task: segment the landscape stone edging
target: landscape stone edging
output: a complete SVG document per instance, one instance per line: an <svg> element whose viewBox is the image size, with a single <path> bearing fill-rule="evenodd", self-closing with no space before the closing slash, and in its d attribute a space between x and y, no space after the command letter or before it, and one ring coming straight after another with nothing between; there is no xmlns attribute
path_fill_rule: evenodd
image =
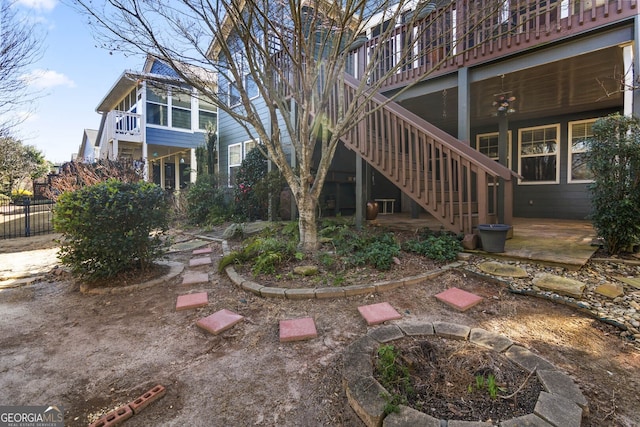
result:
<svg viewBox="0 0 640 427"><path fill-rule="evenodd" d="M410 336L422 336L421 331L428 332L423 336L438 336L438 331L432 322L403 322L372 329L367 334L350 344L343 353L343 368L342 377L349 404L368 427L392 426L397 427L410 427L426 421L435 425L439 425L452 422L439 420L415 410L402 409L402 416L395 413L384 416L384 408L386 401L380 394L380 389L385 390L373 377L373 369L372 358L376 345ZM588 413L588 405L585 397L570 377L556 369L550 363L524 348L513 343L499 352L529 372L536 370L536 374L544 389L540 394L533 413L500 422L505 426L518 425L519 421L538 422L539 425L549 424L558 427L580 427L583 411ZM483 340L477 341L469 334L450 339L461 339L494 351L493 346L486 341L492 336L498 341L502 343L509 339L501 335L477 328L445 322L436 322L446 330L475 331ZM538 372L537 368L529 369L524 366L536 358L549 364ZM520 348L509 357L506 352L513 347ZM554 405L548 405L550 396ZM492 425L479 422L478 425ZM556 376L557 381L549 381ZM526 362L519 358L526 357ZM403 336L398 336L398 330Z"/></svg>
<svg viewBox="0 0 640 427"><path fill-rule="evenodd" d="M156 264L167 265L170 267L169 272L161 277L142 283L119 287L99 287L84 283L80 285L80 292L89 295L96 295L119 294L148 288L172 279L181 274L184 268L184 264L182 263L170 261L160 261Z"/></svg>
<svg viewBox="0 0 640 427"><path fill-rule="evenodd" d="M334 287L310 288L298 288L292 289L264 286L246 279L236 271L232 265L226 266L224 270L231 281L236 285L247 291L259 296L267 298L281 298L294 300L339 298L347 296L351 296L377 292L380 293L387 291L394 290L400 287L419 283L438 276L451 269L459 267L463 264L457 261L434 270L414 276L407 277L396 280L386 280L369 284ZM221 240L223 255L227 256L230 252L227 240Z"/></svg>

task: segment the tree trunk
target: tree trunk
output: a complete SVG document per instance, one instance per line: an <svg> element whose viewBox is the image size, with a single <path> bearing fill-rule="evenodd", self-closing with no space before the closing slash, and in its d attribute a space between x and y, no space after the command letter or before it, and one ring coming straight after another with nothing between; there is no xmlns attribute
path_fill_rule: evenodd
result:
<svg viewBox="0 0 640 427"><path fill-rule="evenodd" d="M307 192L298 200L299 220L300 249L306 252L311 252L317 250L319 241L318 243L316 216L316 200Z"/></svg>

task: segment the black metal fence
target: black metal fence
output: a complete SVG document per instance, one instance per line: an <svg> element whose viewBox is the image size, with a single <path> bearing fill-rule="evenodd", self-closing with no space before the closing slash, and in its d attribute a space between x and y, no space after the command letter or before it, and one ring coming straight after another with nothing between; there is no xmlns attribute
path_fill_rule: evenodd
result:
<svg viewBox="0 0 640 427"><path fill-rule="evenodd" d="M53 229L52 221L54 202L51 200L43 198L37 198L31 199L26 197L20 200L4 200L0 199L0 238L4 239L22 237L28 237L34 235L52 233Z"/></svg>

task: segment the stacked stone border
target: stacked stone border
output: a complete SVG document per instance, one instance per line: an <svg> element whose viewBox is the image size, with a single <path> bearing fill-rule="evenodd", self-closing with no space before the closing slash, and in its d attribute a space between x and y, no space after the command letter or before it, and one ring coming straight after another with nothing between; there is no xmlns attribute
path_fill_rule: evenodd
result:
<svg viewBox="0 0 640 427"><path fill-rule="evenodd" d="M588 402L578 387L570 377L556 369L551 363L521 346L516 344L507 337L478 328L446 322L407 322L382 326L371 330L365 335L348 346L343 354L342 367L342 380L349 403L360 418L368 427L410 427L418 425L428 427L468 427L493 426L491 422L475 422L451 420L440 420L411 408L401 405L399 413L384 414L385 397L389 393L373 378L373 354L381 344L411 336L434 336L449 339L464 340L482 347L498 352L528 372L535 372L544 389L539 395L533 413L501 422L500 427L531 426L580 427L583 412L588 413Z"/></svg>

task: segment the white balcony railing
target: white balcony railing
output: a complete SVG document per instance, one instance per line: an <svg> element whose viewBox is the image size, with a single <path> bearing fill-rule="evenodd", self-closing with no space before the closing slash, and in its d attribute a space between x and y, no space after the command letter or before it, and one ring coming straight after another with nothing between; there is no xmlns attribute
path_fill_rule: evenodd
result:
<svg viewBox="0 0 640 427"><path fill-rule="evenodd" d="M108 113L107 120L107 140L111 140L115 139L125 141L138 142L142 142L142 130L141 126L142 120L142 116L139 114L120 111L112 111Z"/></svg>

